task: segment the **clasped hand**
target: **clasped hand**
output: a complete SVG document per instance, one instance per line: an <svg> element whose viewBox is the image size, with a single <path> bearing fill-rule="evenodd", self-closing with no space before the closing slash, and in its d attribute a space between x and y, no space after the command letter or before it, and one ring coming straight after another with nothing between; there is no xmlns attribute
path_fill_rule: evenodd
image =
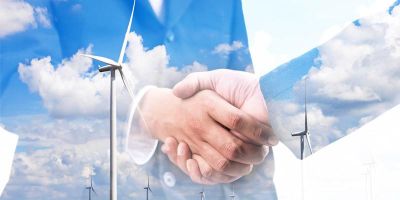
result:
<svg viewBox="0 0 400 200"><path fill-rule="evenodd" d="M167 154L168 158L195 182L205 184L229 183L251 172L253 165L263 161L268 152L268 146L276 145L278 141L269 124L267 109L256 77L251 73L227 70L217 70L213 71L193 73L177 84L173 90L162 88L156 88L148 91L140 105L142 124L145 124L150 134L163 142L162 151Z"/></svg>

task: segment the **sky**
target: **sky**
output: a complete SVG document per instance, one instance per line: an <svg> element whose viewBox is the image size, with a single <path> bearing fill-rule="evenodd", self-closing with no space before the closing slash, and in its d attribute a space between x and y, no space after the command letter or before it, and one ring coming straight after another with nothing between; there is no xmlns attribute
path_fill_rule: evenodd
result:
<svg viewBox="0 0 400 200"><path fill-rule="evenodd" d="M253 62L257 74L263 74L284 63L291 59L301 55L331 38L356 19L370 15L386 9L390 5L395 1L389 0L347 0L327 1L305 0L301 1L295 0L276 1L270 0L249 0L243 2L243 6Z"/></svg>
<svg viewBox="0 0 400 200"><path fill-rule="evenodd" d="M57 44L59 38L54 37L51 20L47 10L41 1L19 1L8 0L0 2L0 26L5 28L0 30L0 40L7 48L0 47L0 51L4 56L20 51L22 56L5 56L0 59L2 84L0 89L1 105L0 125L20 136L10 183L4 194L3 199L70 199L72 194L74 199L83 199L85 195L83 187L86 183L89 168L92 164L96 173L95 181L98 191L106 191L108 186L108 169L107 108L101 104L108 100L108 76L93 72L94 65L91 60L78 56L79 53L90 53L99 46L95 41L92 45L83 45L80 50L64 57ZM370 15L379 11L386 11L393 1L352 0L347 1L277 1L248 0L243 3L252 56L256 72L260 75L310 50L328 40L347 26L344 36L338 40L349 41L355 35L357 30L352 22L360 17ZM384 47L393 46L391 53L396 54L398 45L395 34L399 27L395 20L387 16L360 21L367 33L361 39L357 37L361 47L348 42L340 43L332 42L318 50L323 62L318 69L330 69L323 66L342 66L344 62L355 63L354 55L364 55L366 51L378 56L385 51L369 51L362 41L375 41L376 45ZM154 70L163 70L168 78L162 81L161 85L168 85L193 71L203 71L207 67L195 61L182 72L168 66L168 52L162 46L152 49L144 49L141 37L132 33L129 38L126 63L134 70L152 66L156 69L140 71L138 80ZM141 169L131 164L128 155L122 152L119 156L121 195L125 199L137 197L133 190L141 190L141 184L145 178ZM276 174L278 192L283 195L292 190L283 174L291 172L286 167L299 164L285 146L281 145L276 148L277 168L287 169ZM344 82L335 82L335 79L324 79L324 70L313 71L314 83L322 86L337 85ZM35 37L47 37L48 44L38 44L36 51L24 53L24 41L34 41ZM382 40L370 36L379 32L379 28L374 30L374 23L391 24L387 36ZM284 111L297 118L302 116L302 109L299 101L292 104L285 104ZM324 116L319 107L310 108L310 115L322 118L326 128L330 128L335 119ZM129 99L118 78L120 106L119 114L129 105ZM239 43L217 45L214 51L222 53L242 48ZM370 65L391 66L397 67L398 58L374 63L381 56L374 59L370 58ZM316 163L325 163L323 153L318 152L306 162L307 166ZM373 99L378 96L361 90L359 98ZM125 114L120 114L119 128L121 137L123 133ZM345 81L357 74L351 65L348 74L342 77ZM306 183L318 189L318 177L310 177L312 183ZM334 88L325 87L325 97L335 92ZM348 54L339 54L333 50L340 48L345 49ZM83 9L78 3L73 6L72 12ZM346 169L348 174L359 168L355 164L352 168ZM99 198L106 198L106 192L99 192ZM390 91L385 93L376 93L380 98L383 94L390 96ZM336 184L336 188L340 190L347 186ZM281 199L293 199L293 197L282 195ZM31 102L29 108L22 105L27 101ZM394 79L394 90L400 85ZM386 68L397 73L399 68ZM338 158L338 163L345 162L345 158ZM13 48L8 48L10 43L16 44ZM334 176L326 169L326 174ZM342 98L355 98L344 95ZM158 81L155 77L150 83ZM354 180L360 182L358 175ZM319 195L324 192L322 186ZM48 57L38 57L44 54ZM347 148L353 148L348 143ZM329 155L329 149L324 151ZM377 86L374 91L381 89ZM360 80L364 77L356 77ZM393 180L389 178L381 180Z"/></svg>

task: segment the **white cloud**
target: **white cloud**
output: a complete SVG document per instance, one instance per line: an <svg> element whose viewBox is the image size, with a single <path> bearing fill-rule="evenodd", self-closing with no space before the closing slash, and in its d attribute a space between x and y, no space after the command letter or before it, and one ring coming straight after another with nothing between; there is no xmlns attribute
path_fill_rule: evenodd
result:
<svg viewBox="0 0 400 200"><path fill-rule="evenodd" d="M47 8L38 7L34 9L37 21L44 27L48 28L51 27L51 23L48 17L48 13Z"/></svg>
<svg viewBox="0 0 400 200"><path fill-rule="evenodd" d="M321 63L321 67L312 67L307 74L307 84L309 112L309 124L311 136L315 148L320 148L352 132L384 112L400 103L400 66L400 38L398 34L400 23L398 19L400 15L399 8L396 8L391 16L385 11L378 15L360 20L361 27L352 24L337 36L318 48L320 55L317 61ZM296 130L301 131L304 127L304 123L302 107L304 95L304 82L301 78L293 88L294 96L293 102L281 101L271 103L270 115L275 117L273 124L278 133L284 134L283 140L288 142L290 148L298 153L298 140L290 137L290 133Z"/></svg>
<svg viewBox="0 0 400 200"><path fill-rule="evenodd" d="M213 51L213 53L218 54L224 55L225 56L234 51L236 51L244 47L244 45L239 41L233 41L231 44L225 43L220 44L215 47Z"/></svg>
<svg viewBox="0 0 400 200"><path fill-rule="evenodd" d="M31 91L36 92L41 96L44 106L53 116L60 117L82 117L87 116L102 117L106 116L108 112L109 92L109 74L88 72L92 67L92 60L78 54L85 53L91 53L91 46L85 50L80 50L70 58L64 60L55 67L51 62L51 57L38 58L31 60L29 64L20 64L18 70L22 81L28 84ZM177 82L185 77L188 73L196 71L205 71L207 67L196 62L179 70L175 67L168 67L169 58L166 52L165 46L158 46L153 49L145 50L142 43L142 38L134 34L130 34L128 41L128 46L126 51L128 60L126 64L127 67L125 71L130 78L135 81L133 83L134 88L140 89L143 85L156 85L162 87L171 87ZM126 108L129 107L130 100L117 73L118 113L122 116L126 116Z"/></svg>
<svg viewBox="0 0 400 200"><path fill-rule="evenodd" d="M288 55L278 54L274 54L271 50L270 48L272 40L273 39L271 35L265 31L256 31L249 41L250 43L249 47L252 54L252 58L255 71L256 74L260 75L265 74L272 70L280 64L281 64L288 59Z"/></svg>
<svg viewBox="0 0 400 200"><path fill-rule="evenodd" d="M2 0L0 3L0 27L2 27L0 30L0 38L14 33L19 32L26 30L29 26L34 26L35 22L34 15L34 10L30 4L23 1L7 0Z"/></svg>
<svg viewBox="0 0 400 200"><path fill-rule="evenodd" d="M34 8L33 6L26 2L22 0L0 0L0 27L2 27L0 30L0 38L16 33L21 32L33 27L33 28L37 27L38 23L44 27L49 28L51 24L48 18L47 9L39 7Z"/></svg>
<svg viewBox="0 0 400 200"><path fill-rule="evenodd" d="M12 174L9 183L1 198L8 199L81 199L87 193L80 193L88 183L87 177L93 167L95 188L98 194L98 199L106 199L108 194L109 180L109 139L107 134L108 130L106 124L107 120L69 120L50 119L43 116L29 116L10 119L18 121L18 123L10 124L10 128L20 136L20 141L18 147L22 151L18 151L15 155ZM118 153L119 177L119 192L125 197L133 191L141 191L141 184L137 182L145 180L145 171L132 163L128 155L124 153ZM119 126L124 126L121 122ZM156 190L158 185L154 185Z"/></svg>
<svg viewBox="0 0 400 200"><path fill-rule="evenodd" d="M357 110L358 114L363 115L376 115L399 103L400 97L397 91L400 91L400 70L399 66L400 60L400 39L398 32L400 26L398 9L391 16L385 12L377 16L366 18L360 20L361 26L351 25L336 37L319 48L320 54L319 61L323 64L319 69L313 68L308 72L309 81L310 95L322 104L343 105L352 105L356 103L360 105L367 104L371 106L355 106L348 108L350 113L352 108Z"/></svg>
<svg viewBox="0 0 400 200"><path fill-rule="evenodd" d="M383 11L383 10L387 10L395 1L396 0L376 0L368 5L363 5L359 6L356 10L359 18L369 16L373 16L371 15L377 14Z"/></svg>

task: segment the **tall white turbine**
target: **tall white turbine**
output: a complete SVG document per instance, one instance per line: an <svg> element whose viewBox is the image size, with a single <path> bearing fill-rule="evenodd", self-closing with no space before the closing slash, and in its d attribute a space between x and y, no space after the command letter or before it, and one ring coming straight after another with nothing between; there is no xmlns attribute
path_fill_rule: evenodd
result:
<svg viewBox="0 0 400 200"><path fill-rule="evenodd" d="M105 72L110 71L111 75L110 90L110 143L110 178L111 182L110 187L110 200L117 200L117 164L116 153L117 149L116 142L117 138L116 131L116 93L115 74L115 70L119 71L123 82L130 96L133 97L133 92L128 82L126 77L123 72L123 60L127 44L127 41L130 30L136 2L136 0L134 0L130 18L121 49L119 57L117 62L111 59L105 57L92 55L82 54L84 56L88 57L106 64L106 66L100 67L99 70L101 72Z"/></svg>

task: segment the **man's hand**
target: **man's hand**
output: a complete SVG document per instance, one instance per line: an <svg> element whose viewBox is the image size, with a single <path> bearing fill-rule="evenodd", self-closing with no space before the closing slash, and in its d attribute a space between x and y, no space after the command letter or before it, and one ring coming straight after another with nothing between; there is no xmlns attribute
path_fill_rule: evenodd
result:
<svg viewBox="0 0 400 200"><path fill-rule="evenodd" d="M262 162L268 151L262 145L270 143L271 130L269 126L260 122L253 117L228 103L213 91L202 91L197 93L188 99L182 100L173 95L171 90L167 89L156 88L149 91L145 96L139 108L142 119L142 127L147 127L149 132L155 137L165 142L167 137L173 137L178 141L187 144L191 151L195 154L201 156L204 160L213 170L213 175L225 180L234 180L250 172L253 164ZM229 130L234 130L246 137L251 143L246 143L234 135L229 132Z"/></svg>
<svg viewBox="0 0 400 200"><path fill-rule="evenodd" d="M214 70L215 71L199 72L190 74L183 80L175 85L172 92L179 98L185 99L193 95L202 90L210 90L214 91L231 104L258 120L265 125L270 126L269 123L268 113L264 98L260 88L258 78L253 74L245 72L224 69ZM242 134L238 134L238 131L233 130L234 134L246 142L252 142L249 138ZM274 145L277 141L276 137L272 137L270 142L265 145Z"/></svg>
<svg viewBox="0 0 400 200"><path fill-rule="evenodd" d="M234 106L251 115L261 123L269 127L268 114L265 102L259 86L258 79L252 74L244 72L225 70L217 70L213 71L194 73L190 75L176 85L173 90L175 95L183 99L188 98L202 90L211 90L215 91ZM213 164L208 162L200 155L193 154L191 160L190 157L192 153L185 143L176 141L174 138L168 138L162 148L163 152L167 154L170 160L178 166L190 176L193 181L204 184L209 184L225 182L226 180L215 174L210 165ZM231 132L240 139L248 143L253 143L253 140L239 131L233 130ZM271 131L268 137L268 141L265 145L275 146L278 141Z"/></svg>

